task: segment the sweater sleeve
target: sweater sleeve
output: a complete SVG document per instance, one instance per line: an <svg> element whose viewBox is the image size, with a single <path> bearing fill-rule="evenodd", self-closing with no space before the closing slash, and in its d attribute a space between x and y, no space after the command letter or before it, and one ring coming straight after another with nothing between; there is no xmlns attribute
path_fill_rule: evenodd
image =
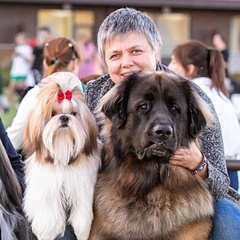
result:
<svg viewBox="0 0 240 240"><path fill-rule="evenodd" d="M24 174L22 156L17 153L8 137L1 119L0 120L0 136L1 140L9 158L14 171L15 171L16 174L23 191L25 189L24 178Z"/></svg>

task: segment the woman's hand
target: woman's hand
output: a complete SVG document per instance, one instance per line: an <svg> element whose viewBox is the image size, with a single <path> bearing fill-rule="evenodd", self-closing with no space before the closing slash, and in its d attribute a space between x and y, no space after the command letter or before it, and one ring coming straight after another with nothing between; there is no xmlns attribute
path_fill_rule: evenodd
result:
<svg viewBox="0 0 240 240"><path fill-rule="evenodd" d="M193 141L188 148L184 147L180 147L175 154L176 155L173 155L169 163L173 165L175 165L183 167L191 171L193 171L198 168L198 167L201 163L203 159L203 155L197 146ZM205 166L203 170L196 174L204 178L206 178L208 174L207 173L207 167Z"/></svg>

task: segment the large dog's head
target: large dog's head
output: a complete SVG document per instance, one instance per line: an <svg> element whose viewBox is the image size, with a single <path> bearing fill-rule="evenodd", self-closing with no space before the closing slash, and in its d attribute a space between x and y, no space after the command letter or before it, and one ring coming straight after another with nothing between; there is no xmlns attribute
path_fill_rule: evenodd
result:
<svg viewBox="0 0 240 240"><path fill-rule="evenodd" d="M68 72L59 72L51 75L42 80L40 91L37 97L36 103L33 110L29 114L25 128L24 139L24 150L30 155L34 152L36 152L36 159L43 161L55 163L68 164L76 160L81 153L88 155L92 153L97 147L96 139L97 135L96 123L93 117L84 101L84 97L81 88L81 84L77 76Z"/></svg>
<svg viewBox="0 0 240 240"><path fill-rule="evenodd" d="M106 141L111 141L115 152L120 158L124 158L128 154L136 155L138 159L143 160L153 159L161 163L168 162L171 156L175 153L179 146L184 146L188 147L191 141L195 141L201 132L213 119L208 107L198 95L190 81L181 79L174 75L162 72L160 73L137 73L130 76L124 81L114 87L104 98L100 106L100 110L105 114L105 127L103 134L105 133Z"/></svg>

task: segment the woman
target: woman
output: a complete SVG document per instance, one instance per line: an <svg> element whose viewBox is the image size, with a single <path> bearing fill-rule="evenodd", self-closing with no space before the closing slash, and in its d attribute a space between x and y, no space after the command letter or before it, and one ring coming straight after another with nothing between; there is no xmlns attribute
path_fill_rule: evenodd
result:
<svg viewBox="0 0 240 240"><path fill-rule="evenodd" d="M79 66L80 56L79 49L74 41L64 37L60 38L56 38L45 44L44 49L44 59L43 61L44 73L43 77L46 77L54 72L67 71L75 73L77 76ZM24 126L27 116L31 110L34 105L38 93L41 86L41 82L30 90L23 99L19 106L16 116L13 120L12 124L7 130L9 136L14 146L17 150L21 151L23 144L23 138ZM58 240L75 240L76 238L71 227L67 226L65 234L63 238L58 238ZM80 79L78 84L81 84Z"/></svg>
<svg viewBox="0 0 240 240"><path fill-rule="evenodd" d="M98 49L103 62L105 63L109 73L96 80L88 82L85 94L86 101L90 109L93 111L103 96L117 83L133 72L142 71L152 71L156 70L163 71L170 71L165 66L160 63L160 52L162 44L161 38L156 26L148 16L139 11L129 8L122 8L113 12L104 20L99 29L98 34ZM236 191L229 187L229 180L226 168L222 143L222 138L219 123L216 123L215 128L206 128L203 132L203 147L202 151L208 160L208 164L202 168L201 163L203 155L194 144L190 149L180 148L176 154L172 157L170 163L184 167L190 170L203 169L196 174L204 178L216 202L215 205L216 212L214 220L214 225L212 237L213 240L238 239L240 232L240 228L239 224L240 218L240 211L235 204L226 198L237 202L240 198ZM193 84L203 99L207 101L212 108L212 111L216 114L210 100L202 90L197 86Z"/></svg>
<svg viewBox="0 0 240 240"><path fill-rule="evenodd" d="M221 54L218 50L206 45L198 40L192 40L185 43L178 45L173 51L169 68L170 69L190 79L194 82L206 93L213 103L220 122L222 132L225 156L226 159L240 159L240 143L239 139L240 133L240 127L234 107L228 97L228 92L225 83L225 63ZM229 171L230 181L230 185L238 191L238 175L236 171Z"/></svg>
<svg viewBox="0 0 240 240"><path fill-rule="evenodd" d="M45 77L55 72L64 71L68 71L78 74L79 63L80 59L80 55L78 47L74 41L67 38L61 37L63 38L56 38L45 44L44 49L44 59L43 63L44 71L44 77ZM22 149L23 142L23 138L24 126L26 118L28 114L31 110L35 102L36 95L38 94L41 85L35 85L25 96L21 102L15 117L10 127L7 128L8 135L15 149L19 151Z"/></svg>

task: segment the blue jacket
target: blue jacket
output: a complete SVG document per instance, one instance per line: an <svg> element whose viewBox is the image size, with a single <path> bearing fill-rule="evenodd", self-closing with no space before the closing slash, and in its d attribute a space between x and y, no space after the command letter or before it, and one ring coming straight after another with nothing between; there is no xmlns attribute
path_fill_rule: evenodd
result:
<svg viewBox="0 0 240 240"><path fill-rule="evenodd" d="M20 184L23 190L25 189L24 176L24 172L23 167L24 163L23 163L21 155L17 153L8 137L7 132L6 132L3 124L1 118L0 119L0 138L5 149L10 160L12 166L16 174Z"/></svg>

